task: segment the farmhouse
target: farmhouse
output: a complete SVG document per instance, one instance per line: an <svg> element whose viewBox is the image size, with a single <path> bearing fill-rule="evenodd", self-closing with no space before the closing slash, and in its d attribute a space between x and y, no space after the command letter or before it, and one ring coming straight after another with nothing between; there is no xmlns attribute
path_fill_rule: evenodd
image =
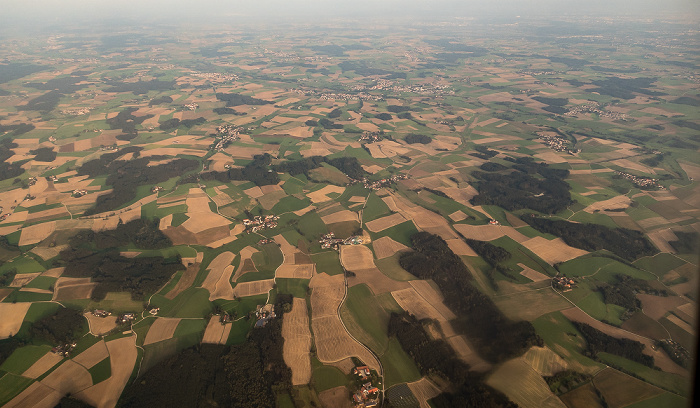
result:
<svg viewBox="0 0 700 408"><path fill-rule="evenodd" d="M99 309L96 309L92 311L92 314L97 317L101 317L104 318L109 316L112 314L111 312Z"/></svg>

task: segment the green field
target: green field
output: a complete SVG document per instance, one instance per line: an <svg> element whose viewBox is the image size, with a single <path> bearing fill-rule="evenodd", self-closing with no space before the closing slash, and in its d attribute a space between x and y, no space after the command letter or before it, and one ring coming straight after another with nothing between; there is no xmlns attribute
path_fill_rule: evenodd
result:
<svg viewBox="0 0 700 408"><path fill-rule="evenodd" d="M402 254L395 254L395 255L385 258L374 261L379 270L385 275L392 279L399 281L408 281L413 280L417 278L402 268L399 263L399 258Z"/></svg>
<svg viewBox="0 0 700 408"><path fill-rule="evenodd" d="M34 363L44 355L50 351L51 347L47 345L38 346L28 345L29 346L20 347L5 360L0 367L0 371L8 372L20 375L26 371Z"/></svg>
<svg viewBox="0 0 700 408"><path fill-rule="evenodd" d="M9 401L15 396L21 392L31 384L33 380L10 373L5 373L0 379L0 405L3 405Z"/></svg>
<svg viewBox="0 0 700 408"><path fill-rule="evenodd" d="M110 357L108 357L103 360L92 367L88 370L92 378L93 384L97 384L107 379L111 376L111 372Z"/></svg>
<svg viewBox="0 0 700 408"><path fill-rule="evenodd" d="M380 357L384 370L384 376L385 387L390 387L396 384L415 381L419 380L421 377L420 373L413 360L403 349L396 338L391 338L388 343L386 350Z"/></svg>
<svg viewBox="0 0 700 408"><path fill-rule="evenodd" d="M634 373L634 375L649 383L676 394L687 397L689 390L689 379L675 374L668 373L658 370L653 369L636 362L628 360L622 357L603 352L599 352L598 357L602 362L627 373Z"/></svg>
<svg viewBox="0 0 700 408"><path fill-rule="evenodd" d="M324 252L318 253L311 255L312 261L316 264L316 268L318 273L326 273L330 275L335 275L343 273L342 265L341 265L338 252L331 250L327 250Z"/></svg>

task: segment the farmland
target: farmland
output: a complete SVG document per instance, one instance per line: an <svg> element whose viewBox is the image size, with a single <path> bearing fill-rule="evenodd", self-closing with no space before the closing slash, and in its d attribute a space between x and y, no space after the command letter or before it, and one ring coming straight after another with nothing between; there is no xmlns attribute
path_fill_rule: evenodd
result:
<svg viewBox="0 0 700 408"><path fill-rule="evenodd" d="M700 233L700 99L697 15L603 20L572 15L505 17L490 22L437 8L415 22L400 13L377 22L385 4L369 19L298 20L289 12L283 25L246 19L249 5L235 11L222 4L220 16L201 23L150 25L103 26L62 23L21 36L4 16L0 53L0 406L54 406L65 397L95 407L158 406L205 400L219 406L353 407L351 397L370 381L379 406L387 400L394 406L519 405L525 407L672 407L688 403L696 338ZM600 344L580 323L602 332L607 343L634 344L644 360ZM372 369L365 379L350 372L359 364Z"/></svg>

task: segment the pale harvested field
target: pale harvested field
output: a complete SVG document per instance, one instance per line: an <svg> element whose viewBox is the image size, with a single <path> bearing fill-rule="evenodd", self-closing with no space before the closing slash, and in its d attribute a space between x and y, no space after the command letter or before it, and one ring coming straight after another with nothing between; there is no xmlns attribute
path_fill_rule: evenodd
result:
<svg viewBox="0 0 700 408"><path fill-rule="evenodd" d="M687 300L679 296L657 296L646 294L637 294L637 298L642 302L642 308L645 314L651 318L657 320L665 316L669 312L673 311L675 308L685 304Z"/></svg>
<svg viewBox="0 0 700 408"><path fill-rule="evenodd" d="M301 385L308 384L311 378L311 371L310 352L312 340L309 328L309 320L305 298L293 298L293 304L292 311L284 314L282 329L282 335L284 338L283 354L285 362L292 370L292 385Z"/></svg>
<svg viewBox="0 0 700 408"><path fill-rule="evenodd" d="M168 299L172 300L179 294L183 291L191 286L194 282L199 271L200 264L196 262L188 266L173 289L168 292L165 296Z"/></svg>
<svg viewBox="0 0 700 408"><path fill-rule="evenodd" d="M425 280L413 280L408 282L421 297L422 297L436 309L446 320L451 320L457 317L448 307L444 305L444 299L441 293L432 286L431 286L429 282Z"/></svg>
<svg viewBox="0 0 700 408"><path fill-rule="evenodd" d="M321 362L328 363L336 362L354 356L360 358L365 364L376 369L380 366L375 358L362 346L353 340L344 328L338 314L338 309L345 292L343 275L336 275L332 276L322 273L314 276L310 282L312 290L311 298L312 314L312 325L317 351L317 356Z"/></svg>
<svg viewBox="0 0 700 408"><path fill-rule="evenodd" d="M459 210L449 215L450 219L451 219L456 222L462 221L463 220L467 218L466 214Z"/></svg>
<svg viewBox="0 0 700 408"><path fill-rule="evenodd" d="M353 196L348 199L349 202L358 203L363 203L366 201L366 197L362 196Z"/></svg>
<svg viewBox="0 0 700 408"><path fill-rule="evenodd" d="M203 288L207 289L210 293L210 300L213 300L214 293L217 292L217 287L221 286L220 291L226 292L225 285L221 285L219 283L224 283L229 286L229 295L232 295L232 290L229 283L231 275L233 272L233 267L230 263L234 260L235 256L232 252L227 251L220 254L208 265L207 270L209 271L202 285ZM225 278L225 283L220 281Z"/></svg>
<svg viewBox="0 0 700 408"><path fill-rule="evenodd" d="M426 318L441 321L446 321L445 317L431 304L418 294L415 289L411 288L399 290L391 293L398 304L405 310L411 314L415 315L420 320Z"/></svg>
<svg viewBox="0 0 700 408"><path fill-rule="evenodd" d="M27 284L33 280L35 278L40 275L41 275L41 272L38 272L34 273L26 273L24 274L20 273L16 274L13 280L10 284L9 286L12 287L21 287Z"/></svg>
<svg viewBox="0 0 700 408"><path fill-rule="evenodd" d="M307 193L307 197L315 204L331 200L332 199L326 195L332 193L337 193L342 194L346 189L343 187L331 185L327 185L319 190L309 193Z"/></svg>
<svg viewBox="0 0 700 408"><path fill-rule="evenodd" d="M5 405L3 408L54 408L63 396L64 395L39 382L35 382Z"/></svg>
<svg viewBox="0 0 700 408"><path fill-rule="evenodd" d="M445 240L451 250L457 255L474 256L478 256L474 251L466 242L461 239L456 238L454 239L449 239Z"/></svg>
<svg viewBox="0 0 700 408"><path fill-rule="evenodd" d="M676 308L677 312L680 312L681 316L687 322L693 324L696 322L697 308L695 304L690 302Z"/></svg>
<svg viewBox="0 0 700 408"><path fill-rule="evenodd" d="M0 303L0 316L3 316L0 320L0 339L4 339L17 334L21 326L25 316L31 304L30 302L22 302L18 303Z"/></svg>
<svg viewBox="0 0 700 408"><path fill-rule="evenodd" d="M218 214L211 212L209 205L209 199L200 189L191 189L187 199L188 212L185 214L190 218L180 225L192 233L197 234L218 227L228 227L230 221ZM205 241L211 242L222 238L220 237L211 237ZM199 194L193 192L192 190L199 190Z"/></svg>
<svg viewBox="0 0 700 408"><path fill-rule="evenodd" d="M387 236L386 237L382 237L372 242L372 245L377 259L381 259L392 256L400 251L406 251L410 250L408 247L398 242Z"/></svg>
<svg viewBox="0 0 700 408"><path fill-rule="evenodd" d="M495 297L494 301L507 317L518 320L526 320L531 321L544 314L568 308L572 305L568 301L555 293L549 286L536 290L522 290L522 285L508 284L504 281L500 288L516 287L518 291Z"/></svg>
<svg viewBox="0 0 700 408"><path fill-rule="evenodd" d="M31 222L35 222L54 218L58 218L70 215L68 211L67 211L65 207L59 207L51 209L37 212L30 214L28 214L27 221Z"/></svg>
<svg viewBox="0 0 700 408"><path fill-rule="evenodd" d="M65 267L59 267L57 268L53 268L46 271L41 274L41 276L45 276L59 278L65 270Z"/></svg>
<svg viewBox="0 0 700 408"><path fill-rule="evenodd" d="M30 252L31 252L39 256L44 260L48 260L55 257L59 255L60 252L68 247L68 245L58 245L51 247L37 246L33 248Z"/></svg>
<svg viewBox="0 0 700 408"><path fill-rule="evenodd" d="M568 368L568 363L547 347L533 347L523 355L523 359L539 374L543 376L551 376Z"/></svg>
<svg viewBox="0 0 700 408"><path fill-rule="evenodd" d="M295 247L288 242L281 234L279 234L273 237L274 241L279 245L285 259L285 263L293 263L294 253L297 251Z"/></svg>
<svg viewBox="0 0 700 408"><path fill-rule="evenodd" d="M346 210L340 210L342 211L335 212L321 217L324 223L327 224L337 223L338 222L355 221L359 222L358 213L352 211Z"/></svg>
<svg viewBox="0 0 700 408"><path fill-rule="evenodd" d="M650 232L647 235L648 237L657 248L663 252L674 253L676 252L673 247L668 242L677 240L677 238L670 228L666 229L661 229Z"/></svg>
<svg viewBox="0 0 700 408"><path fill-rule="evenodd" d="M512 227L493 225L479 225L479 226L463 224L457 224L453 227L466 238L482 241L491 241L507 235L511 238L520 243L524 242L530 239Z"/></svg>
<svg viewBox="0 0 700 408"><path fill-rule="evenodd" d="M373 260L373 256L371 250L367 247L363 245L342 245L340 252L340 260L345 269L352 271L362 269L368 269L376 267Z"/></svg>
<svg viewBox="0 0 700 408"><path fill-rule="evenodd" d="M230 283L232 275L234 271L233 265L228 265L224 270L219 279L216 283L214 290L210 293L210 300L219 299L233 299L233 289Z"/></svg>
<svg viewBox="0 0 700 408"><path fill-rule="evenodd" d="M354 286L360 284L367 284L374 294L380 294L397 290L405 289L410 287L409 282L396 281L383 274L377 267L366 269L356 269L351 271L356 275L347 278L348 286Z"/></svg>
<svg viewBox="0 0 700 408"><path fill-rule="evenodd" d="M274 279L263 280L250 282L238 283L233 290L234 295L238 297L251 296L257 295L264 294L268 293L272 288L274 284Z"/></svg>
<svg viewBox="0 0 700 408"><path fill-rule="evenodd" d="M525 361L521 358L517 358L506 362L489 376L486 383L507 395L515 403L524 408L532 408L555 407L566 408L566 405L553 394L544 379Z"/></svg>
<svg viewBox="0 0 700 408"><path fill-rule="evenodd" d="M97 284L88 282L82 283L61 282L62 279L84 279L82 278L68 278L60 277L55 286L53 298L52 299L56 301L83 299L89 299L93 290ZM89 278L86 278L89 282Z"/></svg>
<svg viewBox="0 0 700 408"><path fill-rule="evenodd" d="M108 357L109 357L109 353L103 340L101 340L93 345L89 347L89 348L73 358L72 360L88 369L92 367L96 364Z"/></svg>
<svg viewBox="0 0 700 408"><path fill-rule="evenodd" d="M344 386L340 386L323 391L318 394L319 399L323 408L352 408L353 406L351 402L350 391Z"/></svg>
<svg viewBox="0 0 700 408"><path fill-rule="evenodd" d="M222 345L226 343L228 339L232 325L230 324L222 324L219 320L221 316L215 315L210 318L202 339L202 343L215 344L220 344Z"/></svg>
<svg viewBox="0 0 700 408"><path fill-rule="evenodd" d="M19 246L36 244L42 241L52 234L56 229L56 222L54 221L38 224L23 228L21 233L19 242Z"/></svg>
<svg viewBox="0 0 700 408"><path fill-rule="evenodd" d="M246 261L248 261L248 265L252 266L251 270L257 270L254 265L251 258L254 253L258 252L256 249L250 246L246 246L246 247L242 249L239 253L241 259L238 267L234 275L231 280L235 282L243 275L249 271L245 269L246 267Z"/></svg>
<svg viewBox="0 0 700 408"><path fill-rule="evenodd" d="M260 187L256 186L251 188L250 188L243 191L245 194L255 199L260 197L264 194L261 189Z"/></svg>
<svg viewBox="0 0 700 408"><path fill-rule="evenodd" d="M627 209L632 202L630 198L624 195L620 195L610 199L593 203L582 210L591 213L595 212L596 210L601 211L605 210L622 209Z"/></svg>
<svg viewBox="0 0 700 408"><path fill-rule="evenodd" d="M1 302L10 294L15 290L8 288L3 288L1 289L0 290L0 302Z"/></svg>
<svg viewBox="0 0 700 408"><path fill-rule="evenodd" d="M181 319L177 318L161 318L159 317L150 327L144 341L144 346L150 344L169 339L172 337Z"/></svg>
<svg viewBox="0 0 700 408"><path fill-rule="evenodd" d="M22 376L33 379L35 379L42 375L61 361L63 360L63 357L57 354L50 352L48 352L38 360L22 374Z"/></svg>
<svg viewBox="0 0 700 408"><path fill-rule="evenodd" d="M553 240L548 240L542 237L535 237L520 243L524 246L550 264L553 264L570 260L586 254L589 252L568 246L560 237Z"/></svg>
<svg viewBox="0 0 700 408"><path fill-rule="evenodd" d="M368 222L365 224L370 231L375 232L379 232L407 221L407 219L400 213L397 213L387 216Z"/></svg>
<svg viewBox="0 0 700 408"><path fill-rule="evenodd" d="M108 333L117 327L116 321L117 317L115 316L100 317L96 316L89 312L83 314L89 322L90 331L93 335L100 336Z"/></svg>
<svg viewBox="0 0 700 408"><path fill-rule="evenodd" d="M75 394L93 385L91 376L87 369L74 361L68 360L62 364L41 381L41 383L59 392L63 395L70 393Z"/></svg>
<svg viewBox="0 0 700 408"><path fill-rule="evenodd" d="M550 279L549 276L535 270L523 264L517 264L524 269L520 273L521 275L526 277L534 282L542 281Z"/></svg>
<svg viewBox="0 0 700 408"><path fill-rule="evenodd" d="M77 398L99 408L113 408L116 404L134 368L138 355L135 340L135 336L122 338L112 341L106 343L110 356L111 377L108 379L81 392L76 395Z"/></svg>
<svg viewBox="0 0 700 408"><path fill-rule="evenodd" d="M283 191L273 191L269 193L266 193L262 196L257 199L261 206L266 210L270 210L283 198L288 195Z"/></svg>
<svg viewBox="0 0 700 408"><path fill-rule="evenodd" d="M570 320L585 323L602 332L608 335L619 338L625 338L640 342L646 346L643 351L644 354L652 356L657 367L666 372L678 374L684 376L688 375L688 371L674 363L666 353L660 347L656 350L652 349L653 344L653 340L643 337L619 328L606 324L594 319L586 314L578 308L570 308L562 311L562 314Z"/></svg>
<svg viewBox="0 0 700 408"><path fill-rule="evenodd" d="M431 408L427 401L439 395L442 391L431 381L425 377L424 377L419 380L414 382L407 383L408 387L419 402L421 408Z"/></svg>
<svg viewBox="0 0 700 408"><path fill-rule="evenodd" d="M290 278L307 279L311 279L314 273L315 268L315 264L306 264L298 265L282 264L276 271L275 276L278 278Z"/></svg>

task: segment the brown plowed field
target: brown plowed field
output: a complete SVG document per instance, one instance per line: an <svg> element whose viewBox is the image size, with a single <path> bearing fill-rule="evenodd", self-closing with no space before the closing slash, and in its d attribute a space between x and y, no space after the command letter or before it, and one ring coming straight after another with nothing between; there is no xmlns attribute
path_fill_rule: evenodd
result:
<svg viewBox="0 0 700 408"><path fill-rule="evenodd" d="M397 252L402 251L406 251L410 249L408 247L398 242L387 236L373 241L372 245L377 259L381 259L392 256Z"/></svg>
<svg viewBox="0 0 700 408"><path fill-rule="evenodd" d="M84 315L89 323L90 331L93 335L100 336L108 333L112 330L117 327L116 320L117 318L114 316L101 317L95 316L90 312L84 313Z"/></svg>
<svg viewBox="0 0 700 408"><path fill-rule="evenodd" d="M466 242L461 239L447 239L446 242L451 250L457 255L473 256L477 256L473 249L466 244Z"/></svg>
<svg viewBox="0 0 700 408"><path fill-rule="evenodd" d="M355 276L348 277L348 286L354 286L358 284L367 284L375 294L380 294L411 287L407 282L394 280L383 274L376 266L375 268L361 269L356 269L352 271L355 275Z"/></svg>
<svg viewBox="0 0 700 408"><path fill-rule="evenodd" d="M172 300L183 291L191 286L194 282L199 271L200 263L194 263L187 267L185 271L173 289L172 289L164 296L168 299Z"/></svg>
<svg viewBox="0 0 700 408"><path fill-rule="evenodd" d="M365 224L368 229L373 232L380 232L384 230L402 223L407 220L403 215L399 213L394 214L390 215L376 219Z"/></svg>
<svg viewBox="0 0 700 408"><path fill-rule="evenodd" d="M352 408L353 406L351 402L350 391L344 386L341 386L333 388L320 392L318 396L323 408Z"/></svg>
<svg viewBox="0 0 700 408"><path fill-rule="evenodd" d="M210 319L206 328L202 339L202 343L217 344L225 344L228 339L232 325L230 324L221 324L219 320L221 318L217 315L213 315Z"/></svg>
<svg viewBox="0 0 700 408"><path fill-rule="evenodd" d="M48 352L38 360L21 375L28 378L35 379L42 375L61 361L63 360L63 357L57 354L50 352Z"/></svg>
<svg viewBox="0 0 700 408"><path fill-rule="evenodd" d="M30 302L23 302L19 303L0 303L0 322L0 339L4 339L17 334L21 326L25 316L31 304Z"/></svg>
<svg viewBox="0 0 700 408"><path fill-rule="evenodd" d="M428 281L422 280L413 280L408 282L415 290L421 296L437 310L446 320L451 320L457 317L448 307L444 305L444 299L441 293L433 287L432 287Z"/></svg>
<svg viewBox="0 0 700 408"><path fill-rule="evenodd" d="M309 326L309 321L305 299L294 297L292 311L285 314L283 318L282 333L284 340L284 345L283 352L285 363L292 369L292 385L301 385L308 384L311 378L311 373L310 350L312 341Z"/></svg>
<svg viewBox="0 0 700 408"><path fill-rule="evenodd" d="M371 250L367 247L363 245L342 245L340 253L340 259L342 264L347 270L352 271L356 270L376 268Z"/></svg>
<svg viewBox="0 0 700 408"><path fill-rule="evenodd" d="M407 383L408 387L419 402L421 408L431 408L427 401L439 395L442 391L433 383L425 377L424 377L419 380L411 383Z"/></svg>
<svg viewBox="0 0 700 408"><path fill-rule="evenodd" d="M72 360L88 369L92 367L96 364L108 357L109 357L109 353L106 347L105 342L101 340L97 343L89 347L89 348L73 358Z"/></svg>
<svg viewBox="0 0 700 408"><path fill-rule="evenodd" d="M548 240L541 237L535 237L520 243L548 263L553 264L567 261L586 254L589 252L568 246L560 237L553 240Z"/></svg>
<svg viewBox="0 0 700 408"><path fill-rule="evenodd" d="M177 318L156 318L156 320L149 329L144 341L144 346L150 344L169 339L172 337L181 319Z"/></svg>

